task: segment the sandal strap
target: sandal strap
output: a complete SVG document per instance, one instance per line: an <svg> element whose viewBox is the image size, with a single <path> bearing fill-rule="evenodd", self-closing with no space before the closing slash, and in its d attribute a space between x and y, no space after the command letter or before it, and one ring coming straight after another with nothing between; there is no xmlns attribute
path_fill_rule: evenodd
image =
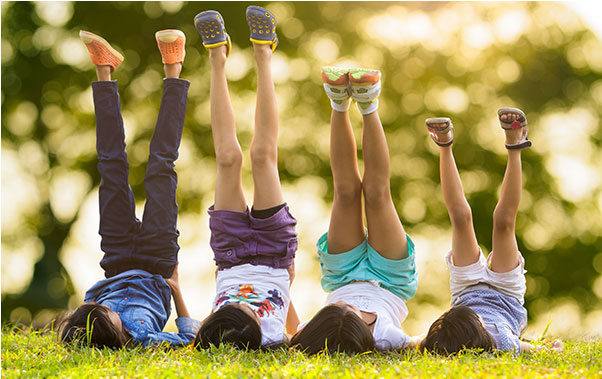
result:
<svg viewBox="0 0 602 379"><path fill-rule="evenodd" d="M440 117L438 118L430 118L425 121L428 130L431 138L437 145L441 147L445 147L449 146L453 143L454 137L454 129L453 124L450 118L444 117ZM441 134L445 134L449 132L451 132L451 137L449 141L444 142L440 142L435 136ZM430 124L440 124L445 123L445 127L436 127Z"/></svg>
<svg viewBox="0 0 602 379"><path fill-rule="evenodd" d="M525 134L524 136L518 143L514 144L505 144L505 147L509 150L520 150L531 147L532 146L532 142L528 139L528 134L526 130L525 129Z"/></svg>

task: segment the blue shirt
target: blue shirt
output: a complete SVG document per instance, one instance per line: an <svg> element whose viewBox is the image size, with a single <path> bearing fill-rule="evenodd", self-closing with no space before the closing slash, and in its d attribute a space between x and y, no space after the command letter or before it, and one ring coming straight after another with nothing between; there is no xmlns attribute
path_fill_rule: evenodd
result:
<svg viewBox="0 0 602 379"><path fill-rule="evenodd" d="M507 351L512 351L516 354L520 354L520 342L519 338L522 330L526 327L527 319L527 312L517 299L497 291L491 286L484 284L479 284L468 288L460 294L452 306L468 306L483 319L486 329L491 335L495 343L498 350Z"/></svg>
<svg viewBox="0 0 602 379"><path fill-rule="evenodd" d="M84 302L95 302L108 307L119 315L125 330L132 336L134 341L145 346L157 343L166 342L172 345L187 345L193 341L200 326L200 322L187 317L180 317L176 319L178 333L162 332L171 312L171 289L162 276L158 275L153 275L143 270L133 269L112 277L99 281L86 292Z"/></svg>

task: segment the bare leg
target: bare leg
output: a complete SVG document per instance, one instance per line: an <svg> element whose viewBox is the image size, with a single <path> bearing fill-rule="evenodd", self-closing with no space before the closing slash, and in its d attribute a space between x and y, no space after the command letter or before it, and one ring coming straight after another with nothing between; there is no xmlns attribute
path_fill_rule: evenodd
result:
<svg viewBox="0 0 602 379"><path fill-rule="evenodd" d="M111 79L111 67L107 65L105 66L96 65L96 69L98 80L99 81L110 81Z"/></svg>
<svg viewBox="0 0 602 379"><path fill-rule="evenodd" d="M271 67L272 50L270 45L253 44L255 58L257 65L257 96L255 118L255 129L250 151L254 184L254 192L253 209L260 210L271 208L284 203L279 177L277 157L278 125L278 112L274 85L272 80Z"/></svg>
<svg viewBox="0 0 602 379"><path fill-rule="evenodd" d="M390 171L389 152L386 139L378 113L374 112L363 116L363 147L365 171L363 181L363 189L366 206L366 214L368 229L368 237L370 245L381 255L386 258L396 260L405 259L408 255L407 238L404 230L392 200L390 188Z"/></svg>
<svg viewBox="0 0 602 379"><path fill-rule="evenodd" d="M167 79L168 78L179 78L182 68L182 63L177 63L173 64L164 64L164 71Z"/></svg>
<svg viewBox="0 0 602 379"><path fill-rule="evenodd" d="M493 242L493 246L491 262L491 269L495 272L507 272L516 268L520 261L518 247L515 235L515 223L521 196L522 184L521 150L508 150L508 161L501 189L500 199L494 212ZM522 132L521 128L516 130L506 130L506 142L510 144L515 143L519 140ZM507 117L511 120L517 119L518 115L502 115Z"/></svg>
<svg viewBox="0 0 602 379"><path fill-rule="evenodd" d="M348 112L338 112L333 110L331 116L330 156L334 185L334 198L327 241L329 254L338 254L348 251L359 245L365 238L365 232L363 222L361 198L362 186L358 165L355 140Z"/></svg>
<svg viewBox="0 0 602 379"><path fill-rule="evenodd" d="M446 206L452 225L452 256L454 265L459 266L466 266L478 262L480 251L474 230L471 209L464 195L463 187L460 178L455 162L452 150L452 145L445 147L440 147L440 177L443 195ZM451 136L450 132L443 136L439 136L439 142L447 142Z"/></svg>
<svg viewBox="0 0 602 379"><path fill-rule="evenodd" d="M230 99L225 69L226 57L226 46L220 46L208 50L211 66L211 81L210 94L212 131L217 165L217 172L214 210L245 211L246 205L242 185L241 171L242 167L242 152L236 136L235 118Z"/></svg>

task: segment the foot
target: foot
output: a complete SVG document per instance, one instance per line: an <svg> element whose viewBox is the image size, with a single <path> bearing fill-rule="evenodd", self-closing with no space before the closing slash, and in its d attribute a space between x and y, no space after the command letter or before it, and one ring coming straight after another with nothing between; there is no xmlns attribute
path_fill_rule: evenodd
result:
<svg viewBox="0 0 602 379"><path fill-rule="evenodd" d="M426 120L426 125L430 135L434 142L439 146L443 147L450 146L453 142L453 125L450 118L442 117L440 118L430 118Z"/></svg>
<svg viewBox="0 0 602 379"><path fill-rule="evenodd" d="M349 109L351 93L349 82L348 70L343 68L328 66L322 68L322 74L321 74L326 94L331 101L331 105L334 110L340 112L345 112Z"/></svg>
<svg viewBox="0 0 602 379"><path fill-rule="evenodd" d="M80 38L86 46L89 52L92 63L98 66L109 66L112 73L123 61L125 57L113 48L111 46L105 39L95 34L86 31L80 30L79 34Z"/></svg>
<svg viewBox="0 0 602 379"><path fill-rule="evenodd" d="M505 145L508 150L519 150L530 147L532 144L528 138L526 126L527 122L525 115L520 109L514 108L502 108L498 110L498 117L500 121L500 124L506 135Z"/></svg>
<svg viewBox="0 0 602 379"><path fill-rule="evenodd" d="M522 139L524 132L523 128L519 126L518 128L510 129L503 129L506 135L506 139L505 144L512 145L518 143ZM510 113L504 113L499 116L500 120L511 124L518 119L521 115Z"/></svg>
<svg viewBox="0 0 602 379"><path fill-rule="evenodd" d="M196 15L194 19L194 24L202 39L204 47L209 50L210 49L225 45L226 47L226 57L228 57L231 51L231 41L229 36L225 29L224 21L222 16L219 12L211 10L204 11Z"/></svg>
<svg viewBox="0 0 602 379"><path fill-rule="evenodd" d="M375 112L378 108L378 97L380 93L380 81L381 75L380 71L372 69L356 68L349 69L349 80L351 87L351 93L352 97L357 103L359 111L364 115L365 115Z"/></svg>
<svg viewBox="0 0 602 379"><path fill-rule="evenodd" d="M276 25L277 25L275 17L271 12L264 8L257 6L249 6L246 11L246 18L250 31L250 41L256 44L265 44L270 46L273 52L275 50L278 44L278 40L276 32Z"/></svg>
<svg viewBox="0 0 602 379"><path fill-rule="evenodd" d="M182 64L186 54L185 49L185 44L186 38L184 33L180 30L168 29L156 32L155 36L162 58L162 62L167 65L178 64Z"/></svg>

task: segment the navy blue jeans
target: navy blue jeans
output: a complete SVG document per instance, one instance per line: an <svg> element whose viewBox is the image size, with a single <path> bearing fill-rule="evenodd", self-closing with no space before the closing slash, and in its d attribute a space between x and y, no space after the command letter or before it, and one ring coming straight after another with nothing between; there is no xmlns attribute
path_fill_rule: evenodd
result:
<svg viewBox="0 0 602 379"><path fill-rule="evenodd" d="M117 84L117 81L102 81L92 83L96 120L98 167L101 178L99 193L101 246L104 256L100 263L108 278L130 269L140 269L169 278L176 264L179 248L177 241L179 234L177 227L177 217L178 207L176 199L177 176L174 170L174 163L178 156L185 115L188 89L191 82L179 79L167 78L164 82L164 88L158 118L150 145L150 150L144 184L147 196L142 221L138 220L135 214L135 200L128 180L129 168L125 146L125 137Z"/></svg>

